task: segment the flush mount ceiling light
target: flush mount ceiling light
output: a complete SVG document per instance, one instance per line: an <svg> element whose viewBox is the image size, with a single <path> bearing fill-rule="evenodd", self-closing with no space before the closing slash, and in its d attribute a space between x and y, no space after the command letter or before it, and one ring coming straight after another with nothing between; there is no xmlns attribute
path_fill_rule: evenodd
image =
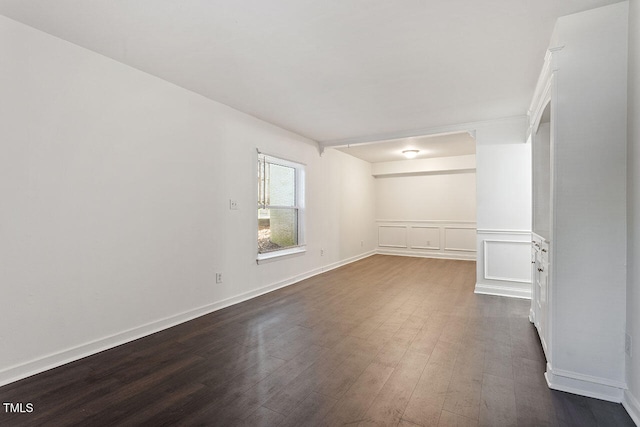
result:
<svg viewBox="0 0 640 427"><path fill-rule="evenodd" d="M408 149L410 150L406 150L402 151L402 154L408 159L412 159L416 157L419 152L419 150L415 149Z"/></svg>

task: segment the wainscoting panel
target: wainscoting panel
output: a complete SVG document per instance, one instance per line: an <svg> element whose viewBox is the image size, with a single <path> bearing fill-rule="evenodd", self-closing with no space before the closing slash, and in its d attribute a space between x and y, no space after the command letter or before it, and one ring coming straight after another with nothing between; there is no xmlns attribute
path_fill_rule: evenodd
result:
<svg viewBox="0 0 640 427"><path fill-rule="evenodd" d="M440 250L440 228L436 226L409 226L409 245L411 249L417 249Z"/></svg>
<svg viewBox="0 0 640 427"><path fill-rule="evenodd" d="M531 242L514 241L484 240L484 279L512 282L531 283ZM504 262L507 259L512 262Z"/></svg>
<svg viewBox="0 0 640 427"><path fill-rule="evenodd" d="M477 230L478 259L477 272L476 293L506 296L522 298L531 298L531 232L523 230Z"/></svg>
<svg viewBox="0 0 640 427"><path fill-rule="evenodd" d="M393 255L470 260L476 260L476 222L444 221L412 221L390 220L378 220L377 224L379 237L377 253Z"/></svg>
<svg viewBox="0 0 640 427"><path fill-rule="evenodd" d="M378 227L378 232L379 240L378 245L382 247L386 247L407 248L407 231L406 226L396 225L384 225Z"/></svg>
<svg viewBox="0 0 640 427"><path fill-rule="evenodd" d="M446 247L445 245L445 250L450 251L457 251L476 252L476 229L467 227L455 227L445 226L444 228Z"/></svg>

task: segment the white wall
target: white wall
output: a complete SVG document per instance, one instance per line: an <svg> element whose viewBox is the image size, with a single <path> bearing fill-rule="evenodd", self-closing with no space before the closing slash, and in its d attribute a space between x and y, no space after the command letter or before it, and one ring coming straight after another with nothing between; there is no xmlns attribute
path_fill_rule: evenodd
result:
<svg viewBox="0 0 640 427"><path fill-rule="evenodd" d="M324 250L324 255L323 263L333 265L338 262L358 256L364 251L373 251L376 245L375 230L375 204L374 179L371 175L371 164L337 150L330 149L323 152L322 175L323 183L321 191L323 203L323 218L319 219L322 224L322 232L321 245Z"/></svg>
<svg viewBox="0 0 640 427"><path fill-rule="evenodd" d="M551 349L546 376L551 388L620 401L625 385L624 346L626 276L626 199L627 39L628 6L625 1L611 5L559 18L554 33L555 47L564 46L554 54L555 86L552 96L552 125L556 130L552 132L553 184L553 214L550 250L549 286Z"/></svg>
<svg viewBox="0 0 640 427"><path fill-rule="evenodd" d="M372 165L372 173L376 176L375 183L378 252L386 254L474 260L476 256L475 240L476 192L475 155L461 156L410 160L376 163Z"/></svg>
<svg viewBox="0 0 640 427"><path fill-rule="evenodd" d="M482 293L515 297L530 298L531 292L530 256L531 249L531 146L526 141L527 118L523 117L492 122L478 125L476 129L477 193L477 241L478 259L476 293Z"/></svg>
<svg viewBox="0 0 640 427"><path fill-rule="evenodd" d="M476 164L475 154L456 156L406 160L382 162L372 163L372 174L377 177L392 176L420 175L442 173L446 172L471 173L475 172Z"/></svg>
<svg viewBox="0 0 640 427"><path fill-rule="evenodd" d="M395 177L378 177L375 181L376 207L376 215L379 220L428 220L451 221L465 221L476 222L476 175L474 171L466 173L446 173L430 175L403 176Z"/></svg>
<svg viewBox="0 0 640 427"><path fill-rule="evenodd" d="M416 256L420 251L430 256L453 257L477 260L477 281L475 291L479 293L524 298L531 297L531 146L526 142L527 116L475 123L452 127L449 131L469 131L476 135L475 173L469 173L469 161L448 161L446 165L421 165L430 171L455 170L456 174L421 174L413 168L405 167L403 171L395 164L372 166L376 176L376 214L381 235L385 237L387 246L377 248L379 252ZM456 241L464 240L463 250L447 251L447 247L459 250L458 244L446 243L447 228ZM422 218L459 222L446 224L412 224ZM439 203L432 204L430 198L419 198L415 194L435 194ZM476 235L467 243L468 227L477 227ZM414 240L422 240L416 245L411 246ZM472 180L475 180L475 189L471 189ZM439 247L432 242L439 238ZM414 190L415 186L421 186L418 192ZM474 199L475 206L468 205ZM473 249L466 248L468 243Z"/></svg>
<svg viewBox="0 0 640 427"><path fill-rule="evenodd" d="M632 357L626 356L626 378L628 389L625 393L624 404L636 423L640 425L640 349L638 345L640 341L640 0L630 0L629 5L628 84L627 90L628 100L628 124L627 189L627 259L626 328L632 339L633 344Z"/></svg>
<svg viewBox="0 0 640 427"><path fill-rule="evenodd" d="M0 16L0 126L2 130L0 164L0 314L0 385L149 333L353 260L375 250L373 181L367 164L336 152L320 157L315 143L156 78ZM307 254L256 265L256 148L307 164ZM239 210L229 210L229 199L238 200ZM224 283L215 285L215 272L223 273ZM340 180L332 174L340 170Z"/></svg>

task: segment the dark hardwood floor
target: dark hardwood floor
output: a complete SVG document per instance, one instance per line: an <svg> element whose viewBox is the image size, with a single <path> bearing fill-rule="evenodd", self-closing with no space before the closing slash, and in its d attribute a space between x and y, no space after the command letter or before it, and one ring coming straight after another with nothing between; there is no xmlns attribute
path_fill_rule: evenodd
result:
<svg viewBox="0 0 640 427"><path fill-rule="evenodd" d="M382 256L377 255L136 341L0 388L0 402L32 402L33 413L8 413L0 408L0 426L135 426L139 425L284 426L343 425L374 426L634 426L621 405L549 390L543 376L545 362L534 327L528 322L529 301L473 294L476 267L474 262Z"/></svg>

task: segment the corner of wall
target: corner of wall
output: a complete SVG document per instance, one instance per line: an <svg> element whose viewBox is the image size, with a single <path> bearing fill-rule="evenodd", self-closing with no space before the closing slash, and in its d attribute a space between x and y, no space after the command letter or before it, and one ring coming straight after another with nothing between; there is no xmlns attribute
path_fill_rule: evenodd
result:
<svg viewBox="0 0 640 427"><path fill-rule="evenodd" d="M627 196L627 278L626 301L626 331L631 337L633 342L640 343L640 263L637 258L640 253L640 184L640 120L637 116L640 112L640 0L629 0L629 24L627 88ZM626 380L628 388L624 393L623 405L636 424L640 425L640 351L632 351L635 357L626 356Z"/></svg>
<svg viewBox="0 0 640 427"><path fill-rule="evenodd" d="M622 404L625 409L636 425L640 425L640 404L636 398L631 394L629 390L625 390L623 397Z"/></svg>
<svg viewBox="0 0 640 427"><path fill-rule="evenodd" d="M531 145L526 143L526 135L528 120L525 115L484 124L476 131L477 147L477 259L477 274L476 293L530 299L531 295Z"/></svg>

